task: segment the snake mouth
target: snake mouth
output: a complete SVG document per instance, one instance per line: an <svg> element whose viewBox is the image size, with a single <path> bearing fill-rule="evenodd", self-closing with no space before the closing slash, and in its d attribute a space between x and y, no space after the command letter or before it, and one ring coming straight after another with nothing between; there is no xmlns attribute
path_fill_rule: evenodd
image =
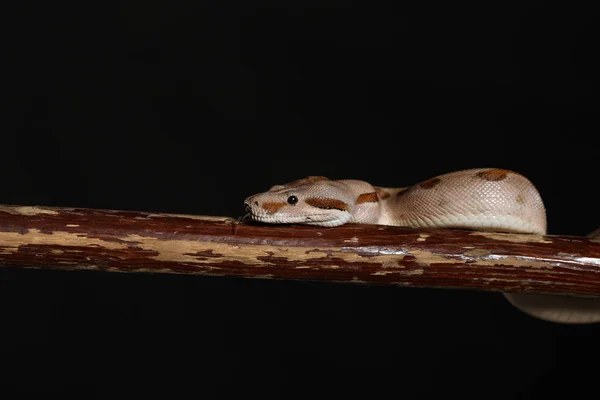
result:
<svg viewBox="0 0 600 400"><path fill-rule="evenodd" d="M286 216L273 215L261 214L251 212L247 214L252 221L271 224L285 224L302 223L306 223L307 220L306 217L301 217L293 218Z"/></svg>
<svg viewBox="0 0 600 400"><path fill-rule="evenodd" d="M243 218L245 219L250 219L256 222L270 224L295 224L310 225L328 227L335 227L343 224L347 221L338 218L334 218L330 215L321 214L305 215L272 215L260 213L254 213L252 211Z"/></svg>

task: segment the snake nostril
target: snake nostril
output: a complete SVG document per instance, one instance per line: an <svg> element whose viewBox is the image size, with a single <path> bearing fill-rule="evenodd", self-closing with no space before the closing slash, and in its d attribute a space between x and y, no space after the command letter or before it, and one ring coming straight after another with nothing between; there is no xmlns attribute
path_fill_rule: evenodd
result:
<svg viewBox="0 0 600 400"><path fill-rule="evenodd" d="M255 201L255 205L258 206L259 205L258 201Z"/></svg>
<svg viewBox="0 0 600 400"><path fill-rule="evenodd" d="M247 213L251 212L251 208L249 204L248 203L244 203L244 208L246 213Z"/></svg>

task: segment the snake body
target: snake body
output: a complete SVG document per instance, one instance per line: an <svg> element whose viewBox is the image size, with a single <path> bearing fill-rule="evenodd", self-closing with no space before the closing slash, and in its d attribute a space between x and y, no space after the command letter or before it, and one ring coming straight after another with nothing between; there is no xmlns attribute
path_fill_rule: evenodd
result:
<svg viewBox="0 0 600 400"><path fill-rule="evenodd" d="M452 172L429 179L408 187L398 188L377 187L360 180L332 180L319 176L311 176L282 185L276 185L266 192L248 197L245 201L246 214L253 220L265 223L281 224L295 223L329 227L333 227L348 223L377 224L420 228L427 227L472 229L476 230L544 235L546 231L546 211L541 197L535 186L523 175L509 170L493 168L479 168ZM600 301L565 296L505 293L505 297L516 307L532 316L549 321L565 323L581 323L600 322Z"/></svg>

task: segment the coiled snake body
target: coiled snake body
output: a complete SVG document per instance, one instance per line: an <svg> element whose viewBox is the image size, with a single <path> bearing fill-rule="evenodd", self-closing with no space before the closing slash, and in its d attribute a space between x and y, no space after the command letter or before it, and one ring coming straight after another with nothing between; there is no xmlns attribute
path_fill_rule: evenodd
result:
<svg viewBox="0 0 600 400"><path fill-rule="evenodd" d="M269 191L248 197L245 201L247 215L253 220L268 223L294 223L333 227L348 223L378 224L413 227L463 228L487 231L510 232L542 235L546 234L546 212L541 196L533 184L525 177L515 172L503 169L480 168L453 172L438 176L406 188L390 188L378 187L359 180L330 180L324 177L312 176L285 184L273 186ZM506 293L505 297L518 308L535 317L554 322L569 323L581 323L600 322L600 301L564 296Z"/></svg>

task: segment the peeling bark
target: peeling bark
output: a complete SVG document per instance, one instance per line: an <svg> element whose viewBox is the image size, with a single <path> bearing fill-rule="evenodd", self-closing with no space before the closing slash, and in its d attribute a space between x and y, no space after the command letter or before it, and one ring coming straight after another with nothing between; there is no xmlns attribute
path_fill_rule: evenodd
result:
<svg viewBox="0 0 600 400"><path fill-rule="evenodd" d="M85 209L18 206L0 206L0 266L77 270L97 270L117 272L173 273L263 278L315 280L422 287L463 288L491 291L566 294L584 296L600 296L600 241L582 237L529 235L434 229L416 229L387 226L351 224L334 228L324 228L294 225L268 225L244 224L234 229L234 219L205 216Z"/></svg>

